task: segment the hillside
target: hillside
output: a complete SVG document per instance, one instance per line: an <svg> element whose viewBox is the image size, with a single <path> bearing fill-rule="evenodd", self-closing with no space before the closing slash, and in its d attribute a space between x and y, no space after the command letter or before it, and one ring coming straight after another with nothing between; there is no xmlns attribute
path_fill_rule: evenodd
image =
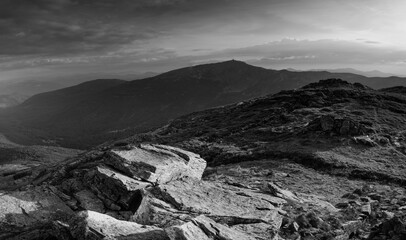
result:
<svg viewBox="0 0 406 240"><path fill-rule="evenodd" d="M5 112L0 123L0 130L14 141L27 144L50 143L77 148L84 148L98 144L109 139L117 139L137 133L149 131L165 124L171 119L192 112L229 104L289 89L295 89L320 79L335 78L341 78L351 82L358 82L376 88L380 88L405 84L405 79L396 77L384 78L367 78L359 75L343 73L315 72L295 72L270 70L249 65L235 60L219 63L202 65L175 70L150 78L127 82L122 82L118 80L99 80L52 92L36 95L22 104Z"/></svg>

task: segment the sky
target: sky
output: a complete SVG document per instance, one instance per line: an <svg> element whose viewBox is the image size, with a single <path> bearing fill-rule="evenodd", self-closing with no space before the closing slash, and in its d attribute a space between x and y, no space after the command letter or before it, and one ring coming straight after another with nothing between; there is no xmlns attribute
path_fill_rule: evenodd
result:
<svg viewBox="0 0 406 240"><path fill-rule="evenodd" d="M85 78L102 78L108 76L127 76L148 72L162 72L177 68L211 62L236 59L255 65L273 69L293 68L301 70L314 69L355 68L361 70L376 70L406 76L406 1L402 0L0 0L0 80L50 79Z"/></svg>

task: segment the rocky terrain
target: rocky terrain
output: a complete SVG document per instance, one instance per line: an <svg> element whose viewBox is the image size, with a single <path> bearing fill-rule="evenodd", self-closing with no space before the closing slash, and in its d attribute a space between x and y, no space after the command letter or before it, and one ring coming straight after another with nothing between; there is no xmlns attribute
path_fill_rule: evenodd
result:
<svg viewBox="0 0 406 240"><path fill-rule="evenodd" d="M0 238L5 239L156 239L271 239L278 237L278 230L282 223L282 206L288 201L280 197L255 189L242 188L219 182L201 179L207 163L196 154L172 147L161 145L142 144L138 146L124 146L88 152L51 169L44 169L40 172L19 178L28 184L14 191L4 191L0 196Z"/></svg>
<svg viewBox="0 0 406 240"><path fill-rule="evenodd" d="M301 88L187 115L176 119L166 126L146 134L139 134L126 139L108 142L89 151L53 165L41 165L29 172L16 171L5 178L0 197L0 239L222 239L406 239L406 198L405 117L406 97L396 91L378 91L360 84L352 84L339 79L327 79Z"/></svg>

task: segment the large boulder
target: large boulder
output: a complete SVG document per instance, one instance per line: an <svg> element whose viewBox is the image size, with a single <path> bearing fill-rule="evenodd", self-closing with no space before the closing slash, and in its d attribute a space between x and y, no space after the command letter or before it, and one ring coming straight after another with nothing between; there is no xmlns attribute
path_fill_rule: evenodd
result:
<svg viewBox="0 0 406 240"><path fill-rule="evenodd" d="M284 200L278 201L274 197L264 194L257 193L250 190L237 188L217 183L197 181L190 179L185 179L170 182L166 184L157 186L146 191L145 195L139 208L133 217L135 221L145 224L161 224L162 220L155 217L157 212L169 212L172 214L168 218L174 215L180 215L187 213L192 216L203 214L217 221L232 225L243 223L255 223L264 222L272 225L277 229L281 226L282 216L278 213L279 209L272 204L278 205ZM176 219L182 219L181 216ZM161 201L161 204L156 203Z"/></svg>
<svg viewBox="0 0 406 240"><path fill-rule="evenodd" d="M71 224L71 233L74 238L80 240L118 239L135 240L169 240L164 230L153 226L146 226L131 222L118 220L110 216L96 212L90 211L84 211L79 213L77 217L72 219Z"/></svg>
<svg viewBox="0 0 406 240"><path fill-rule="evenodd" d="M200 180L206 166L206 161L198 155L178 148L162 145L142 144L138 147L134 147L130 149L120 150L112 150L109 154L110 157L106 160L106 163L123 172L129 176L137 179L141 179L149 182L163 184L186 176L195 179Z"/></svg>

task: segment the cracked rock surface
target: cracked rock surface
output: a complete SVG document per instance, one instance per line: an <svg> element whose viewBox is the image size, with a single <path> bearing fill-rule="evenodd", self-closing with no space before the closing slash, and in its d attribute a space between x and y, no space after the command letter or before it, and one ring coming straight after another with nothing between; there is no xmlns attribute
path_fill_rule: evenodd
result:
<svg viewBox="0 0 406 240"><path fill-rule="evenodd" d="M44 169L38 178L43 179L36 184L27 176L28 186L12 191L3 191L0 196L0 237L12 239L152 239L163 239L263 239L259 233L268 233L267 238L278 238L277 231L282 225L281 208L287 201L278 196L273 196L258 189L247 189L215 181L205 181L201 179L207 163L198 155L178 148L162 145L142 144L87 152L53 168Z"/></svg>

